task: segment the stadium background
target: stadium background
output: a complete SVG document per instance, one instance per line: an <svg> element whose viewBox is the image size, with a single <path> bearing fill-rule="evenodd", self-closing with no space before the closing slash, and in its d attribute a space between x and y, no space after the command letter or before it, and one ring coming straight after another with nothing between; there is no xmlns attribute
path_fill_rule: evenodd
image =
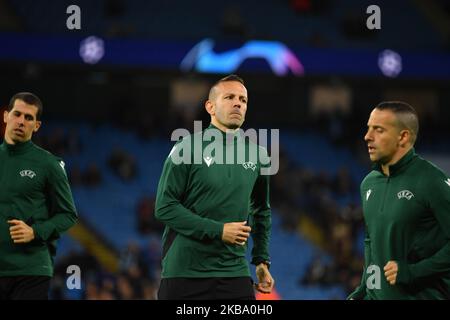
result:
<svg viewBox="0 0 450 320"><path fill-rule="evenodd" d="M192 120L202 120L205 127L210 122L202 106L210 84L225 74L237 73L245 79L249 94L249 107L244 128L280 128L280 170L272 179L271 192L273 215L271 250L273 264L271 270L276 282L274 299L343 299L359 282L362 269L363 226L358 191L359 183L370 168L363 138L370 109L381 100L405 100L414 106L420 114L421 127L416 150L450 173L450 150L448 142L450 111L450 4L446 1L376 1L381 10L381 30L368 30L366 25L368 1L295 0L243 1L155 1L133 0L60 1L0 0L0 107L5 107L13 94L19 91L35 92L44 102L44 125L33 141L64 158L81 222L60 240L51 294L52 299L154 299L159 280L162 225L153 219L154 198L163 162L171 148L170 133L178 127L193 129ZM79 265L82 273L82 290L67 290L68 265ZM77 4L81 10L81 30L68 30L66 7ZM213 69L230 63L237 58L236 69ZM283 64L278 70L270 64L272 58ZM207 51L194 50L206 45L212 45Z"/></svg>

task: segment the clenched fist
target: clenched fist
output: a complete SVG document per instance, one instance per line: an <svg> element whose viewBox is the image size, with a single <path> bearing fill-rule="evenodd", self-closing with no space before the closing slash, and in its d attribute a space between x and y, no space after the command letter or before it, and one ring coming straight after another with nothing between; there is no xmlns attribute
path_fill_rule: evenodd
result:
<svg viewBox="0 0 450 320"><path fill-rule="evenodd" d="M31 241L35 238L34 231L33 229L24 222L20 220L12 219L14 220L8 220L7 222L11 225L9 229L11 238L13 242L18 244L23 243L27 243Z"/></svg>
<svg viewBox="0 0 450 320"><path fill-rule="evenodd" d="M222 239L225 243L234 244L244 245L250 235L251 227L245 225L247 221L242 221L244 222L237 222L225 223L224 226L223 230Z"/></svg>
<svg viewBox="0 0 450 320"><path fill-rule="evenodd" d="M394 261L388 261L388 262L384 267L385 275L386 279L390 284L391 285L395 285L398 271L398 264Z"/></svg>
<svg viewBox="0 0 450 320"><path fill-rule="evenodd" d="M255 288L260 292L266 294L271 293L272 290L274 286L275 282L269 271L267 266L262 263L257 266L256 267L256 274L258 281L257 285L255 283Z"/></svg>

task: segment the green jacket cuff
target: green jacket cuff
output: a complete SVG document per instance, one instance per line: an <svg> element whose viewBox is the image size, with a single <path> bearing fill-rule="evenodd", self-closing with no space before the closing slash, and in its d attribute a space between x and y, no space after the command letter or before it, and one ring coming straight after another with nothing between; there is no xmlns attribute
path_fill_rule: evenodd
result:
<svg viewBox="0 0 450 320"><path fill-rule="evenodd" d="M224 223L218 222L214 222L213 234L214 233L221 241L223 233Z"/></svg>
<svg viewBox="0 0 450 320"><path fill-rule="evenodd" d="M412 273L411 275L410 265L405 261L396 261L398 266L398 270L397 274L396 283L401 284L407 284L411 283L412 279Z"/></svg>
<svg viewBox="0 0 450 320"><path fill-rule="evenodd" d="M52 231L47 229L49 228L44 225L45 224L34 224L32 227L34 231L35 239L41 241L46 241L50 238Z"/></svg>
<svg viewBox="0 0 450 320"><path fill-rule="evenodd" d="M34 232L35 241L36 240L40 241L43 240L41 228L38 227L40 226L34 225L33 224L32 228Z"/></svg>

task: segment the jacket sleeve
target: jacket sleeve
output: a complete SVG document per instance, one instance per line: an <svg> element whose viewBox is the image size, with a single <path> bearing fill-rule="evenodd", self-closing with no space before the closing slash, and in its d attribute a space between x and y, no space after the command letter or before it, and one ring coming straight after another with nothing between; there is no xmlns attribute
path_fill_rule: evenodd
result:
<svg viewBox="0 0 450 320"><path fill-rule="evenodd" d="M251 225L252 229L251 235L253 240L252 259L251 263L255 265L265 261L270 262L269 247L271 228L270 187L270 176L261 174L261 170L256 182L251 195L252 221ZM265 151L263 155L267 157L267 153Z"/></svg>
<svg viewBox="0 0 450 320"><path fill-rule="evenodd" d="M162 222L168 227L185 236L200 240L207 238L216 239L221 239L223 231L223 223L207 218L201 217L187 208L183 204L183 200L187 195L187 184L189 173L190 165L183 163L177 164L173 162L170 154L165 162L158 186L155 208L155 218Z"/></svg>
<svg viewBox="0 0 450 320"><path fill-rule="evenodd" d="M413 264L408 264L404 261L398 261L398 274L397 282L406 284L411 283L417 279L437 274L450 272L450 179L441 171L436 170L428 174L423 183L426 185L426 193L428 197L428 205L435 217L445 235L446 240L446 244L433 255L418 262Z"/></svg>
<svg viewBox="0 0 450 320"><path fill-rule="evenodd" d="M361 278L361 284L346 298L349 299L358 300L362 300L366 297L366 293L367 273L366 271L368 266L371 261L371 246L370 237L367 225L365 225L364 251L364 263L363 272ZM362 207L364 202L363 190L363 186L364 182L362 182L360 188L360 201Z"/></svg>
<svg viewBox="0 0 450 320"><path fill-rule="evenodd" d="M366 296L366 292L367 286L366 287L367 279L367 272L366 272L369 262L370 264L371 259L370 238L366 227L364 243L364 265L363 272L361 278L361 282L359 286L347 297L347 299L360 300L364 300Z"/></svg>
<svg viewBox="0 0 450 320"><path fill-rule="evenodd" d="M37 240L50 241L58 239L62 233L66 231L76 223L78 219L71 191L65 170L63 161L59 159L52 159L49 166L46 191L49 202L49 219L42 221L37 221L32 226Z"/></svg>

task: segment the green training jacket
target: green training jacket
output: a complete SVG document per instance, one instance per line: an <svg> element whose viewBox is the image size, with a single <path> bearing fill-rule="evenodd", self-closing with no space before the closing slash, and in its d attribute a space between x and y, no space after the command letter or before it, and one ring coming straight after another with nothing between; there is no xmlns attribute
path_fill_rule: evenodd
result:
<svg viewBox="0 0 450 320"><path fill-rule="evenodd" d="M5 141L0 146L0 276L53 276L53 258L56 252L56 241L62 233L75 224L77 220L77 215L64 167L64 162L30 141L10 146ZM34 229L35 239L25 244L14 244L10 236L8 220L17 219L23 221Z"/></svg>
<svg viewBox="0 0 450 320"><path fill-rule="evenodd" d="M374 170L366 176L361 185L361 198L366 226L365 251L365 266L361 284L349 298L360 299L450 299L450 179L444 172L431 163L416 155L413 148L406 155L390 168L390 176L383 175L380 165L376 165ZM390 259L398 263L397 283L391 286L385 278L383 268Z"/></svg>
<svg viewBox="0 0 450 320"><path fill-rule="evenodd" d="M186 137L173 148L165 163L158 187L155 212L155 217L166 225L163 238L162 278L185 277L189 278L220 277L234 277L251 276L246 258L247 244L243 246L226 244L221 240L224 223L246 221L252 228L251 235L253 239L252 264L269 261L268 247L270 238L271 212L269 201L269 175L261 175L260 170L263 166L268 166L268 157L265 149L249 141L239 134L233 134L231 140L227 140L226 134L211 125L206 130ZM211 152L211 142L201 138L215 133L223 136L223 142ZM259 156L254 159L248 157L238 164L238 148L245 148L247 156L252 147ZM224 164L228 154L229 159L234 159L234 164ZM182 155L186 161L182 163L176 159L178 155Z"/></svg>

